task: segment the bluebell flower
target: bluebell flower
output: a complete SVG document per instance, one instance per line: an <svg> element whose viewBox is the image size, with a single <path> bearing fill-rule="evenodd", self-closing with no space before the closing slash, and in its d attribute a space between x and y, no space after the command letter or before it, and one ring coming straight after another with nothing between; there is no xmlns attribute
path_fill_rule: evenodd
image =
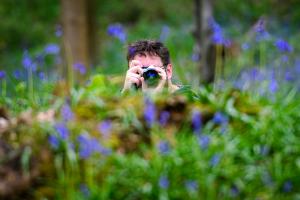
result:
<svg viewBox="0 0 300 200"><path fill-rule="evenodd" d="M196 111L193 111L192 116L192 122L193 132L196 134L200 134L202 129L202 119L201 114L198 110L194 110Z"/></svg>
<svg viewBox="0 0 300 200"><path fill-rule="evenodd" d="M212 120L215 124L219 125L225 123L229 122L228 121L228 117L222 113L220 112L216 112L214 115L214 116Z"/></svg>
<svg viewBox="0 0 300 200"><path fill-rule="evenodd" d="M77 71L82 75L84 75L86 72L86 67L81 63L74 63L73 68L74 66L75 71Z"/></svg>
<svg viewBox="0 0 300 200"><path fill-rule="evenodd" d="M169 154L170 152L170 146L168 141L160 141L158 144L158 149L160 153L160 154L165 155Z"/></svg>
<svg viewBox="0 0 300 200"><path fill-rule="evenodd" d="M162 29L160 34L159 41L165 42L164 41L166 40L170 33L170 29L169 26L165 25L162 27Z"/></svg>
<svg viewBox="0 0 300 200"><path fill-rule="evenodd" d="M42 71L38 73L38 76L40 80L46 80L46 76L44 72L43 73Z"/></svg>
<svg viewBox="0 0 300 200"><path fill-rule="evenodd" d="M154 104L151 100L150 98L146 98L145 101L144 114L144 118L148 127L153 127L151 126L155 123L156 113L156 109Z"/></svg>
<svg viewBox="0 0 300 200"><path fill-rule="evenodd" d="M261 19L260 18L256 24L255 23L254 30L256 34L256 41L258 42L270 39L270 35L266 30L265 26L266 22L265 24L265 20L266 19L262 18Z"/></svg>
<svg viewBox="0 0 300 200"><path fill-rule="evenodd" d="M90 141L89 136L86 135L86 134L82 134L78 136L77 139L79 143L79 156L84 159L85 159L89 158L94 151L94 147L90 145Z"/></svg>
<svg viewBox="0 0 300 200"><path fill-rule="evenodd" d="M206 150L208 147L210 143L210 136L205 135L201 135L199 136L198 137L198 142L202 150Z"/></svg>
<svg viewBox="0 0 300 200"><path fill-rule="evenodd" d="M47 54L51 54L55 55L59 53L60 52L60 48L59 45L53 43L49 43L51 44L46 45L44 49L44 52Z"/></svg>
<svg viewBox="0 0 300 200"><path fill-rule="evenodd" d="M250 47L249 43L246 43L246 42L241 45L242 50L246 51L246 49L247 51Z"/></svg>
<svg viewBox="0 0 300 200"><path fill-rule="evenodd" d="M128 50L130 57L134 57L133 56L136 52L136 48L134 47L128 47Z"/></svg>
<svg viewBox="0 0 300 200"><path fill-rule="evenodd" d="M37 69L37 67L36 62L35 64L29 55L27 51L26 50L23 54L22 64L25 69L28 70L36 71Z"/></svg>
<svg viewBox="0 0 300 200"><path fill-rule="evenodd" d="M90 191L87 185L82 183L82 185L81 183L79 188L81 192L85 198L89 198L90 194Z"/></svg>
<svg viewBox="0 0 300 200"><path fill-rule="evenodd" d="M249 74L250 80L254 81L258 81L262 79L262 76L259 69L255 67L254 67L250 69Z"/></svg>
<svg viewBox="0 0 300 200"><path fill-rule="evenodd" d="M56 26L55 35L57 37L61 37L63 33L62 27L59 25Z"/></svg>
<svg viewBox="0 0 300 200"><path fill-rule="evenodd" d="M74 119L74 115L72 111L70 106L66 103L67 104L65 104L61 107L60 114L63 120L63 121L67 122L72 120Z"/></svg>
<svg viewBox="0 0 300 200"><path fill-rule="evenodd" d="M259 34L266 32L265 27L265 19L264 18L260 18L257 22L254 27L254 31L257 33L261 33Z"/></svg>
<svg viewBox="0 0 300 200"><path fill-rule="evenodd" d="M108 35L110 35L110 36L118 38L122 43L126 42L127 36L123 26L121 24L117 23L116 24L112 24L108 26L107 31Z"/></svg>
<svg viewBox="0 0 300 200"><path fill-rule="evenodd" d="M59 123L55 125L55 129L59 135L60 138L64 140L67 140L69 137L69 131L65 124L63 123Z"/></svg>
<svg viewBox="0 0 300 200"><path fill-rule="evenodd" d="M80 134L77 139L79 143L79 154L81 158L85 159L89 158L92 154L97 152L102 154L103 155L107 155L111 153L111 150L106 148L102 146L96 138L91 138L88 134L82 133L84 134Z"/></svg>
<svg viewBox="0 0 300 200"><path fill-rule="evenodd" d="M288 193L292 191L293 187L293 185L291 181L289 180L287 181L285 181L283 187L283 192Z"/></svg>
<svg viewBox="0 0 300 200"><path fill-rule="evenodd" d="M159 184L160 188L165 189L167 189L169 186L169 181L167 177L165 176L161 176L159 179Z"/></svg>
<svg viewBox="0 0 300 200"><path fill-rule="evenodd" d="M260 154L263 156L269 155L268 154L270 150L270 148L266 145L262 145L260 148Z"/></svg>
<svg viewBox="0 0 300 200"><path fill-rule="evenodd" d="M23 77L24 79L24 73L22 71L18 70L14 70L13 73L14 78L16 78L18 80L22 79Z"/></svg>
<svg viewBox="0 0 300 200"><path fill-rule="evenodd" d="M288 63L289 59L289 56L287 55L281 55L280 59L282 63Z"/></svg>
<svg viewBox="0 0 300 200"><path fill-rule="evenodd" d="M55 135L51 135L48 137L48 141L53 149L57 149L59 147L59 143L60 141Z"/></svg>
<svg viewBox="0 0 300 200"><path fill-rule="evenodd" d="M194 52L191 57L191 59L193 62L197 62L200 61L200 54L198 52Z"/></svg>
<svg viewBox="0 0 300 200"><path fill-rule="evenodd" d="M102 121L102 122L98 124L98 130L104 137L108 137L110 133L112 128L112 124L110 120L106 120Z"/></svg>
<svg viewBox="0 0 300 200"><path fill-rule="evenodd" d="M214 154L210 161L211 166L213 167L217 165L218 165L219 161L220 163L220 158L221 158L220 154L216 153L217 154Z"/></svg>
<svg viewBox="0 0 300 200"><path fill-rule="evenodd" d="M209 25L212 31L211 41L215 44L219 45L223 45L227 47L231 46L231 42L230 40L225 38L223 32L222 28L221 27L214 19L210 19L209 21Z"/></svg>
<svg viewBox="0 0 300 200"><path fill-rule="evenodd" d="M286 52L290 52L294 49L289 45L289 43L282 39L278 39L274 44L280 52L284 53Z"/></svg>
<svg viewBox="0 0 300 200"><path fill-rule="evenodd" d="M4 70L0 70L0 80L5 78L6 76L6 72Z"/></svg>
<svg viewBox="0 0 300 200"><path fill-rule="evenodd" d="M295 75L291 70L287 70L285 73L285 80L291 82L296 80L296 76Z"/></svg>
<svg viewBox="0 0 300 200"><path fill-rule="evenodd" d="M193 180L189 180L185 181L185 186L188 191L192 192L196 192L198 189L198 185L197 181Z"/></svg>
<svg viewBox="0 0 300 200"><path fill-rule="evenodd" d="M232 198L233 197L237 197L238 196L240 192L237 186L236 185L232 185L231 189L230 190Z"/></svg>
<svg viewBox="0 0 300 200"><path fill-rule="evenodd" d="M279 86L275 77L272 77L269 83L269 91L272 93L274 93L278 90Z"/></svg>
<svg viewBox="0 0 300 200"><path fill-rule="evenodd" d="M170 117L170 113L167 111L163 111L160 115L159 122L161 126L165 126L167 123Z"/></svg>

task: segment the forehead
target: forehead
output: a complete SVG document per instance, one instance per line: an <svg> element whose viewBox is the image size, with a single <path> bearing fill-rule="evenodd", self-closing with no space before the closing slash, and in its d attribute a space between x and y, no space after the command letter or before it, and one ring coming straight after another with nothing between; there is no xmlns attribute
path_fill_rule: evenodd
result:
<svg viewBox="0 0 300 200"><path fill-rule="evenodd" d="M138 54L133 57L133 60L137 60L141 62L143 66L155 65L156 66L161 66L163 65L162 61L160 57L156 55L151 55L147 53L143 54Z"/></svg>

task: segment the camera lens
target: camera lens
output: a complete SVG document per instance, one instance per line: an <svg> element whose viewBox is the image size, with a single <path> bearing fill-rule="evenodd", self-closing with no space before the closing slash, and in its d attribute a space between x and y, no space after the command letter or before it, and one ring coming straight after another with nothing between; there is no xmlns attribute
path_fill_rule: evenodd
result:
<svg viewBox="0 0 300 200"><path fill-rule="evenodd" d="M148 86L156 86L158 83L160 78L157 71L156 70L151 68L146 68L148 69L144 69L143 76L145 81Z"/></svg>

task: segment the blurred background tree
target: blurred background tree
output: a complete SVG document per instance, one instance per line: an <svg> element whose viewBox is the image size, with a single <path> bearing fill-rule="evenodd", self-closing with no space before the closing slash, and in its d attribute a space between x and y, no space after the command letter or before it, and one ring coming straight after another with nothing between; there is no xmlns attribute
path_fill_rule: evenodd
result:
<svg viewBox="0 0 300 200"><path fill-rule="evenodd" d="M119 74L124 71L125 57L124 43L117 42L107 35L107 28L110 24L117 23L124 25L127 33L126 43L134 40L141 39L136 37L152 38L159 39L162 26L166 25L172 30L186 29L186 35L182 34L181 38L173 38L165 41L170 48L174 62L178 65L190 64L179 59L180 56L188 59L184 54L192 54L194 45L202 46L199 38L192 38L192 33L198 23L194 14L196 2L180 0L173 1L167 0L158 1L134 0L119 1L115 0L104 0L100 2L96 0L84 1L73 4L66 0L46 0L42 1L34 0L2 0L0 4L0 15L1 19L0 34L0 68L12 70L20 67L22 56L25 50L32 52L38 52L48 43L62 43L58 36L57 32L63 25L65 37L70 39L70 48L79 50L72 50L75 62L80 61L87 66L92 65L97 71ZM268 24L270 31L274 30L283 37L293 34L298 34L300 14L300 6L297 0L278 1L274 0L250 1L246 2L237 0L225 0L216 2L212 5L215 19L222 27L226 27L226 34L233 37L237 36L246 31L263 15L273 22ZM76 14L71 19L68 17L72 12Z"/></svg>

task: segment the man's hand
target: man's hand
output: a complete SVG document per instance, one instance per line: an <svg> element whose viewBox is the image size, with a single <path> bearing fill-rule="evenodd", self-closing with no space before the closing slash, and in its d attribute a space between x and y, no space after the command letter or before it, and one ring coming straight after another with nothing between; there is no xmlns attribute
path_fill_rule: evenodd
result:
<svg viewBox="0 0 300 200"><path fill-rule="evenodd" d="M136 60L132 60L130 64L129 69L126 74L124 86L122 91L129 90L135 83L137 87L140 87L142 83L141 78L141 76L143 72L142 67L140 62Z"/></svg>

